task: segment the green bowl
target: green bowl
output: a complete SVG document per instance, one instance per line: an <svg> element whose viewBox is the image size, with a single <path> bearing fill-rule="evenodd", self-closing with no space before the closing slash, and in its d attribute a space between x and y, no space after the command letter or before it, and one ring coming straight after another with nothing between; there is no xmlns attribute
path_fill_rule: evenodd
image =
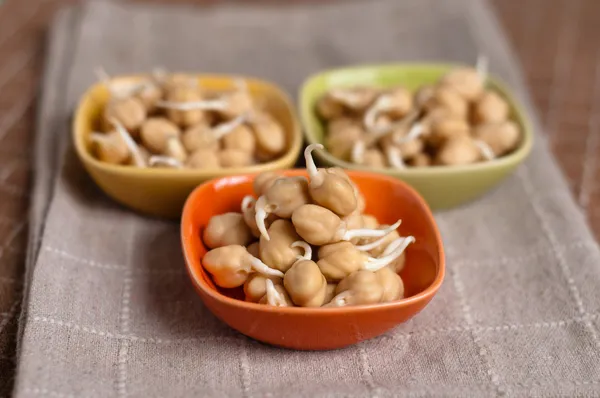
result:
<svg viewBox="0 0 600 398"><path fill-rule="evenodd" d="M519 146L512 153L490 161L471 165L453 166L434 166L418 168L408 168L403 170L367 167L340 160L324 150L315 150L315 159L320 166L336 166L349 169L364 170L388 175L401 179L415 188L425 199L432 209L446 209L454 207L477 198L498 184L511 173L530 154L533 143L533 132L522 108L504 84L494 77L489 77L487 86L498 93L508 102L511 111L510 116L520 127L523 133ZM299 96L300 114L308 144L324 142L324 125L315 112L315 105L318 99L332 88L359 85L367 85L379 87L391 87L397 85L402 85L413 91L425 84L432 84L450 69L464 65L448 64L395 64L351 67L326 71L309 77L303 84Z"/></svg>

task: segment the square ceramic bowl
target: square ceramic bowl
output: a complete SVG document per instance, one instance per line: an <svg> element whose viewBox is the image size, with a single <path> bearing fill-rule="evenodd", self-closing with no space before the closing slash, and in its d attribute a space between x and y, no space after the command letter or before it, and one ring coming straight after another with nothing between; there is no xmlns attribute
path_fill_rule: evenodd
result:
<svg viewBox="0 0 600 398"><path fill-rule="evenodd" d="M253 175L220 178L205 183L194 190L185 204L181 226L181 239L188 273L201 299L213 314L234 329L247 336L272 345L304 350L322 350L340 348L380 335L417 314L427 305L437 292L443 280L445 271L444 251L440 235L431 211L418 193L400 180L379 174L350 171L349 175L366 198L366 214L372 214L382 223L393 224L398 218L403 219L398 231L402 236L413 235L417 241L406 250L406 264L401 274L405 287L405 298L394 302L370 305L333 308L274 307L244 301L243 288L229 289L218 288L202 265L202 259L207 250L200 237L212 216L231 211L238 211L243 197L252 193ZM288 176L307 176L306 170L289 170L282 173Z"/></svg>
<svg viewBox="0 0 600 398"><path fill-rule="evenodd" d="M505 85L491 75L486 86L495 91L507 101L510 107L510 118L520 126L522 133L522 138L518 148L509 154L487 162L461 166L434 166L399 170L395 169L373 168L358 165L338 159L324 150L315 150L316 161L322 166L336 166L344 168L371 171L399 178L414 187L425 199L433 210L451 208L477 198L498 184L513 171L530 153L533 143L533 134L528 120L522 109ZM316 113L315 106L320 97L332 88L365 85L385 88L401 85L414 92L422 85L435 83L440 77L453 68L465 65L443 64L414 64L406 63L374 66L360 66L326 71L309 77L304 83L299 94L300 114L308 143L324 143L324 125Z"/></svg>
<svg viewBox="0 0 600 398"><path fill-rule="evenodd" d="M212 75L196 75L200 85L208 91L220 91L230 89L233 85L235 79L244 78L250 93L283 127L287 140L287 148L282 156L272 161L247 167L206 170L155 168L139 168L122 165L115 165L99 161L93 156L89 136L101 114L103 108L109 98L109 93L104 84L98 83L89 88L80 101L75 114L72 132L72 137L77 155L87 171L100 188L111 197L122 204L133 209L150 215L173 218L179 218L186 198L197 185L213 178L239 174L254 173L293 167L301 149L303 140L298 119L291 100L283 90L269 82L242 76ZM112 80L116 83L130 83L141 80L143 75L117 77Z"/></svg>

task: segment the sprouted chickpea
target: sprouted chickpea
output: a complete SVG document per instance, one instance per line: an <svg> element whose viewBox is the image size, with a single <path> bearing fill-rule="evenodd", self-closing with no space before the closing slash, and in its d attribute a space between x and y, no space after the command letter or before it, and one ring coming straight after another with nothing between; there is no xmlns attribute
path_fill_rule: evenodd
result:
<svg viewBox="0 0 600 398"><path fill-rule="evenodd" d="M209 149L204 149L200 148L192 153L187 159L185 164L188 168L197 169L217 169L221 167L219 157L217 152L213 150Z"/></svg>
<svg viewBox="0 0 600 398"><path fill-rule="evenodd" d="M351 305L363 305L381 303L384 293L384 288L375 272L367 270L357 270L340 281L336 288L336 295L326 307L339 307Z"/></svg>
<svg viewBox="0 0 600 398"><path fill-rule="evenodd" d="M478 161L482 158L482 152L480 148L473 139L468 136L458 136L447 140L440 149L437 155L436 162L441 165L462 165L474 163Z"/></svg>
<svg viewBox="0 0 600 398"><path fill-rule="evenodd" d="M314 202L332 211L336 214L343 217L349 215L357 209L357 199L354 188L347 179L339 175L341 170L332 171L325 169L318 169L312 157L312 151L316 148L323 149L322 144L311 144L304 151L306 166L310 181L308 188L310 195Z"/></svg>
<svg viewBox="0 0 600 398"><path fill-rule="evenodd" d="M266 282L266 294L262 297L258 304L266 304L271 306L280 307L290 307L295 305L289 296L283 285L279 284L274 284L273 280L267 279Z"/></svg>
<svg viewBox="0 0 600 398"><path fill-rule="evenodd" d="M484 89L485 83L487 79L487 73L488 65L487 58L483 56L479 56L477 62L476 68L466 67L457 68L451 71L441 78L441 82L446 85L452 88L468 101L473 101L480 96Z"/></svg>
<svg viewBox="0 0 600 398"><path fill-rule="evenodd" d="M261 173L256 176L253 182L253 189L256 195L260 196L264 195L267 190L272 187L276 180L283 177L276 172L270 171L265 172Z"/></svg>
<svg viewBox="0 0 600 398"><path fill-rule="evenodd" d="M364 140L360 140L355 142L351 153L351 159L353 163L369 167L378 168L384 167L386 164L386 157L379 149L375 148L366 148L366 144Z"/></svg>
<svg viewBox="0 0 600 398"><path fill-rule="evenodd" d="M267 280L271 280L274 285L283 284L282 278L273 276L267 276L259 273L255 273L250 275L244 283L243 288L245 296L246 301L254 302L259 303L267 293Z"/></svg>
<svg viewBox="0 0 600 398"><path fill-rule="evenodd" d="M254 112L248 121L249 125L254 133L257 157L262 161L268 161L278 156L286 150L286 138L285 133L282 127L273 117L266 113L262 112Z"/></svg>
<svg viewBox="0 0 600 398"><path fill-rule="evenodd" d="M434 109L442 108L449 114L458 118L466 118L468 113L468 102L458 93L452 85L437 85L428 100L424 105L425 110L430 111Z"/></svg>
<svg viewBox="0 0 600 398"><path fill-rule="evenodd" d="M246 120L246 116L241 116L237 118L225 123L220 124L213 128L211 128L208 124L201 122L190 128L185 131L182 138L183 145L188 152L193 152L201 148L206 149L211 149L215 150L219 149L220 140L227 135L233 132L237 128L241 126Z"/></svg>
<svg viewBox="0 0 600 398"><path fill-rule="evenodd" d="M289 177L285 178L278 178L269 189L257 199L255 206L255 214L256 223L262 236L268 241L270 237L265 224L265 220L271 213L281 218L290 218L292 214L298 207L311 202L310 196L308 190L308 183L305 177Z"/></svg>
<svg viewBox="0 0 600 398"><path fill-rule="evenodd" d="M295 305L303 307L321 307L325 301L327 290L327 282L316 263L308 258L304 257L295 262L285 274L284 279L284 286Z"/></svg>
<svg viewBox="0 0 600 398"><path fill-rule="evenodd" d="M268 265L283 272L287 271L293 264L296 260L298 255L300 255L299 247L306 247L294 243L302 240L296 232L292 223L288 220L278 219L273 222L269 228L268 232L271 239L267 240L265 236L261 236L259 242L259 248L260 258ZM305 253L312 253L312 249L309 248Z"/></svg>
<svg viewBox="0 0 600 398"><path fill-rule="evenodd" d="M139 148L128 132L125 128L116 118L108 119L122 139L128 147L132 162L136 167L146 167L147 162Z"/></svg>
<svg viewBox="0 0 600 398"><path fill-rule="evenodd" d="M473 134L474 138L488 145L495 157L501 156L515 149L520 141L521 134L516 124L511 121L505 121L505 122L486 124L478 126L474 129Z"/></svg>
<svg viewBox="0 0 600 398"><path fill-rule="evenodd" d="M224 149L219 152L219 160L222 167L244 167L249 166L255 163L255 160L251 153L242 150L236 149Z"/></svg>
<svg viewBox="0 0 600 398"><path fill-rule="evenodd" d="M224 288L232 288L242 286L246 281L251 273L256 272L268 276L283 277L283 272L270 268L259 259L250 255L244 246L236 245L226 245L211 250L204 255L202 262L203 266L212 276L217 285Z"/></svg>
<svg viewBox="0 0 600 398"><path fill-rule="evenodd" d="M389 267L385 267L375 272L375 274L381 287L382 287L383 291L381 302L390 302L398 300L404 297L404 285L402 280L400 276Z"/></svg>
<svg viewBox="0 0 600 398"><path fill-rule="evenodd" d="M130 158L130 151L125 141L117 131L112 131L108 133L102 133L94 132L90 134L90 141L95 145L95 149L98 159L105 162L115 164L123 164Z"/></svg>
<svg viewBox="0 0 600 398"><path fill-rule="evenodd" d="M203 242L211 249L223 246L234 245L240 245L244 246L250 243L254 239L250 230L244 221L243 214L230 212L214 216L210 219L203 233Z"/></svg>
<svg viewBox="0 0 600 398"><path fill-rule="evenodd" d="M236 150L244 152L252 156L254 154L256 147L256 140L250 128L244 125L240 125L233 128L233 130L226 134L222 139L224 148L231 150Z"/></svg>
<svg viewBox="0 0 600 398"><path fill-rule="evenodd" d="M378 94L378 90L368 87L356 87L352 88L338 88L332 90L318 102L317 107L318 111L323 118L328 119L332 119L340 117L347 113L364 112L375 99Z"/></svg>
<svg viewBox="0 0 600 398"><path fill-rule="evenodd" d="M505 100L495 92L491 91L485 92L474 102L472 112L472 120L474 124L493 123L498 123L503 122L509 117L509 107Z"/></svg>
<svg viewBox="0 0 600 398"><path fill-rule="evenodd" d="M376 271L389 265L396 261L403 253L407 245L415 239L411 237L403 240L404 244L394 245L395 250L385 256L378 258L371 257L348 242L336 243L336 248L323 255L319 252L319 259L317 263L322 273L329 282L337 282L354 272L361 269Z"/></svg>
<svg viewBox="0 0 600 398"><path fill-rule="evenodd" d="M404 87L398 87L380 95L365 113L364 116L363 123L369 132L373 132L377 131L376 125L377 117L383 114L387 115L393 119L398 119L403 117L409 113L413 106L413 102L411 94Z"/></svg>
<svg viewBox="0 0 600 398"><path fill-rule="evenodd" d="M330 210L320 206L311 204L306 204L297 208L292 215L292 222L297 232L303 240L311 244L320 246L345 240L345 242L357 237L381 237L398 228L401 222L400 220L391 226L385 229L357 229L351 230L346 227L346 223L341 220L342 219Z"/></svg>
<svg viewBox="0 0 600 398"><path fill-rule="evenodd" d="M325 146L332 155L343 160L349 160L353 146L356 142L362 139L365 133L362 127L359 123L346 124L345 119L335 119L330 124L329 132L325 140ZM343 121L338 125L334 124L339 121Z"/></svg>
<svg viewBox="0 0 600 398"><path fill-rule="evenodd" d="M143 145L152 152L158 154L162 154L166 152L167 146L167 141L171 138L178 138L180 134L179 128L173 123L167 119L162 117L150 117L141 125L140 132L140 138Z"/></svg>

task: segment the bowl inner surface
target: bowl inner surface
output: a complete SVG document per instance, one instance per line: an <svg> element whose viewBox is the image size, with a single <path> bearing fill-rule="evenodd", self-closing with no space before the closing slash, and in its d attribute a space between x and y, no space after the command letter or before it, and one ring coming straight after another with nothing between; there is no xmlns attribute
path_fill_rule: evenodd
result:
<svg viewBox="0 0 600 398"><path fill-rule="evenodd" d="M243 172L252 172L259 167L277 162L289 153L295 147L300 145L301 138L298 125L291 102L281 90L267 82L255 79L247 78L246 80L248 89L259 108L271 114L281 125L286 135L286 150L280 157L268 162L253 166L245 167ZM123 169L135 169L129 166L108 164L97 160L93 153L91 142L88 137L92 131L100 131L101 126L100 119L104 108L110 97L108 89L102 84L98 83L90 88L83 98L77 110L77 118L80 122L76 134L76 144L81 151L81 155L100 166L109 167L115 167ZM234 88L234 78L226 76L213 76L207 75L198 77L198 81L201 87L208 92L218 93ZM132 83L141 81L142 76L113 77L114 84L128 85ZM198 172L198 170L183 170L159 169L161 172L167 170L175 173ZM158 169L148 169L153 172ZM232 171L234 169L222 169Z"/></svg>
<svg viewBox="0 0 600 398"><path fill-rule="evenodd" d="M400 65L366 66L352 67L328 71L315 75L307 80L303 86L300 96L302 119L309 143L324 143L325 125L317 114L315 107L318 100L332 88L357 86L358 85L388 88L401 85L414 92L423 85L436 83L447 71L459 65L426 64L404 64ZM520 127L522 132L520 145L510 153L488 162L462 166L430 166L426 168L421 168L401 170L393 170L393 173L400 173L423 172L427 170L455 169L487 166L500 163L514 156L520 156L528 151L532 141L532 136L529 125L521 109L504 84L492 77L488 77L487 88L497 92L509 105L510 111L509 119L517 123ZM324 157L329 161L347 168L360 169L368 169L363 166L356 165L337 158L327 152L318 151L318 155ZM390 170L384 169L369 169L385 172Z"/></svg>
<svg viewBox="0 0 600 398"><path fill-rule="evenodd" d="M408 188L396 180L382 176L370 176L364 173L350 172L351 177L365 197L367 205L365 213L374 215L381 223L392 224L399 218L403 220L398 230L401 236L413 235L417 241L410 245L406 252L406 264L401 274L405 287L405 299L423 292L430 287L440 272L440 264L443 260L443 251L438 231L423 202ZM210 276L201 265L201 259L208 249L204 245L201 237L210 217L230 211L239 212L241 200L245 195L252 194L252 176L241 176L237 177L228 177L206 183L199 189L203 191L193 198L194 202L186 204L186 211L190 211L190 217L183 217L182 234L184 248L193 279L199 278L210 288L228 297L243 300L244 298L242 288L226 289L215 286ZM304 170L295 170L284 173L288 175L307 175Z"/></svg>

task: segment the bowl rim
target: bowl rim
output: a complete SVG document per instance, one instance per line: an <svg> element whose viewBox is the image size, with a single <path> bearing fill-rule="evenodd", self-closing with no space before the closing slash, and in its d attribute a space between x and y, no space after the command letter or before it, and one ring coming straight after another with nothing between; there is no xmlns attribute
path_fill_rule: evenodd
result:
<svg viewBox="0 0 600 398"><path fill-rule="evenodd" d="M510 153L490 161L466 165L452 165L448 166L436 165L401 169L379 168L358 165L336 158L327 151L318 149L314 150L320 158L330 164L347 169L374 172L397 177L421 177L458 174L468 172L483 172L511 166L522 162L531 153L534 142L534 136L531 122L523 105L516 97L503 80L495 75L488 73L488 80L496 90L506 98L516 115L516 121L521 127L523 138L517 149ZM314 104L306 100L308 87L317 80L331 74L388 69L401 69L424 70L439 72L447 71L453 68L473 66L467 64L447 62L427 62L416 61L412 62L397 62L377 64L360 64L322 70L307 77L302 84L297 97L304 134L308 144L321 143L315 136L309 120L311 114L314 110Z"/></svg>
<svg viewBox="0 0 600 398"><path fill-rule="evenodd" d="M213 169L188 169L154 168L148 167L142 168L125 165L116 165L101 161L95 158L87 148L85 143L84 134L80 127L89 116L83 112L83 107L86 102L92 100L92 94L103 86L103 82L97 82L89 86L78 100L71 126L71 139L77 154L84 164L88 164L96 169L106 173L119 173L133 175L143 178L161 177L166 178L172 177L201 178L224 177L237 174L256 173L282 168L289 164L294 164L302 148L303 138L300 119L291 97L283 88L272 82L249 75L205 73L181 72L173 71L169 74L184 74L200 80L230 80L241 78L264 87L275 94L290 114L292 127L291 135L292 139L287 150L281 157L267 162L245 167ZM137 81L149 73L138 73L111 76L111 80L124 81Z"/></svg>
<svg viewBox="0 0 600 398"><path fill-rule="evenodd" d="M180 237L186 270L193 284L205 294L217 301L229 306L233 306L246 310L259 312L319 316L327 316L344 313L353 314L375 311L382 311L406 307L433 298L439 289L445 277L445 256L443 243L439 229L432 212L426 202L417 191L405 182L389 176L362 171L346 170L350 177L359 176L389 182L404 189L417 200L423 211L426 218L433 228L433 232L438 249L438 265L435 278L427 288L415 295L392 302L343 307L317 307L313 308L305 307L275 307L236 299L226 296L207 285L203 278L191 265L193 261L187 246L186 231L191 225L193 207L205 189L222 181L228 177L212 179L201 184L188 196L183 209L180 228ZM304 172L304 169L283 169L282 172L286 175L296 175ZM254 174L235 176L246 181L253 178Z"/></svg>

